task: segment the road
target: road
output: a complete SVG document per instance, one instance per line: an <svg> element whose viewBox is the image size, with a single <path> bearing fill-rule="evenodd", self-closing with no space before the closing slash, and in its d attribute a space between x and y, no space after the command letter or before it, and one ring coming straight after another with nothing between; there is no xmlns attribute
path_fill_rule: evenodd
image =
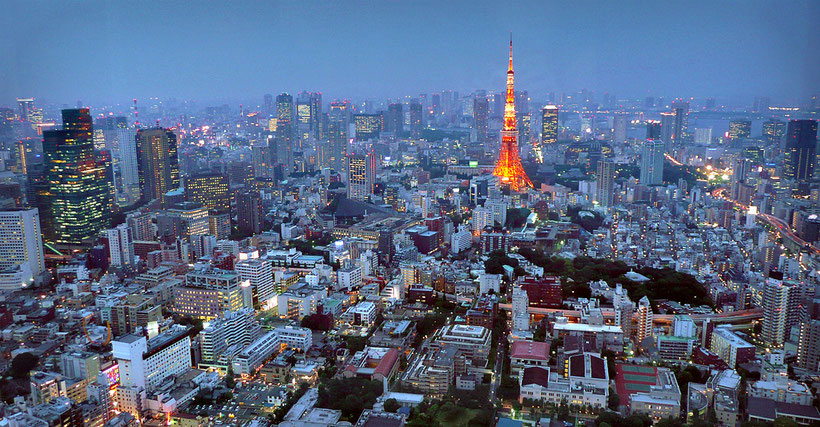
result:
<svg viewBox="0 0 820 427"><path fill-rule="evenodd" d="M717 323L730 323L742 321L751 321L762 317L762 308L754 308L756 309L740 310L731 312L702 314L696 314L691 316L697 323L709 319ZM562 309L554 309L534 307L528 307L529 314L544 315L559 313L566 317L577 319L581 317L581 312L576 310ZM675 315L671 314L653 314L653 323L657 325L671 325ZM615 315L614 309L610 308L601 308L604 319L614 319ZM511 312L512 309L511 304L498 304L499 309L505 310Z"/></svg>
<svg viewBox="0 0 820 427"><path fill-rule="evenodd" d="M500 384L501 379L505 354L504 350L506 347L507 333L506 329L499 339L497 347L496 361L494 366L489 395L489 400L494 406L497 398L497 390Z"/></svg>
<svg viewBox="0 0 820 427"><path fill-rule="evenodd" d="M757 219L770 225L776 229L779 233L795 243L800 247L808 249L815 253L820 255L820 248L815 246L799 237L786 222L781 219L771 215L762 213L758 213L756 216ZM743 210L748 210L748 206L729 198L726 194L726 188L719 188L712 191L712 197L719 198L731 202L737 207Z"/></svg>

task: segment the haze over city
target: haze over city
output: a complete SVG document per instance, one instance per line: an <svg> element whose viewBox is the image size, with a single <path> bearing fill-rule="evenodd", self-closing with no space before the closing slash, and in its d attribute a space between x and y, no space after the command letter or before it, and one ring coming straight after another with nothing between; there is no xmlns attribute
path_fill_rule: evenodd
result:
<svg viewBox="0 0 820 427"><path fill-rule="evenodd" d="M663 5L642 1L602 2L494 2L490 1L416 2L244 2L239 6L230 2L83 2L5 1L0 33L7 42L0 47L0 99L9 100L24 94L60 103L88 102L110 103L133 98L164 97L204 100L254 100L255 93L312 89L337 98L393 97L445 89L464 91L498 88L500 72L492 65L506 56L504 40L513 31L519 56L519 85L533 93L587 89L627 96L713 96L730 102L762 94L783 103L793 103L803 94L820 89L820 57L808 53L817 50L819 5L816 1L753 1L742 5L732 1L679 2Z"/></svg>
<svg viewBox="0 0 820 427"><path fill-rule="evenodd" d="M764 427L820 426L820 100L820 1L335 2L11 1L0 4L0 192L0 427Z"/></svg>

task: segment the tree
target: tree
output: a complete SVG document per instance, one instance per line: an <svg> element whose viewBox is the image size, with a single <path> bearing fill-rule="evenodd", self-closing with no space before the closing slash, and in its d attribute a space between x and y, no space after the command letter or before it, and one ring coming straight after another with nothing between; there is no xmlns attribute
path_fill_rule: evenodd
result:
<svg viewBox="0 0 820 427"><path fill-rule="evenodd" d="M614 411L617 411L620 404L620 397L613 391L615 390L610 389L610 393L608 399L608 408Z"/></svg>
<svg viewBox="0 0 820 427"><path fill-rule="evenodd" d="M15 378L28 378L30 371L36 367L39 361L38 357L29 352L25 352L19 354L12 359L11 364L11 375Z"/></svg>
<svg viewBox="0 0 820 427"><path fill-rule="evenodd" d="M385 411L395 413L399 408L400 410L401 406L397 401L396 399L392 398L390 398L385 401L383 406Z"/></svg>
<svg viewBox="0 0 820 427"><path fill-rule="evenodd" d="M225 380L226 387L233 390L236 385L236 382L234 377L234 373L231 364L229 364Z"/></svg>

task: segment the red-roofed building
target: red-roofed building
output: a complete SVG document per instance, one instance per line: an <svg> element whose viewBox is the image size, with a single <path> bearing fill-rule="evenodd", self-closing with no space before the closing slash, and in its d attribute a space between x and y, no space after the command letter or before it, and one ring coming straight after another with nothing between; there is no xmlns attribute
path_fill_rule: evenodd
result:
<svg viewBox="0 0 820 427"><path fill-rule="evenodd" d="M511 363L511 373L514 377L521 370L528 367L547 367L549 360L550 344L546 342L539 342L527 340L518 340L513 343L510 353Z"/></svg>
<svg viewBox="0 0 820 427"><path fill-rule="evenodd" d="M361 351L356 353L351 360L350 364L344 367L342 375L347 378L356 377L356 376L374 380L384 381L389 380L398 372L400 352L394 348L367 347Z"/></svg>

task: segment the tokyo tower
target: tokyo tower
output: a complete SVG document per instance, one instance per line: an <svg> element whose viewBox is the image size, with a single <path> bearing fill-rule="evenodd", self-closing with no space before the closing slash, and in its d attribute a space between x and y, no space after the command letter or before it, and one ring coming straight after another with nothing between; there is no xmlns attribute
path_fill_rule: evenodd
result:
<svg viewBox="0 0 820 427"><path fill-rule="evenodd" d="M501 150L492 175L494 175L501 178L502 184L508 184L512 190L517 191L526 186L533 187L532 183L526 174L520 161L517 137L514 86L514 78L512 48L512 36L510 42L509 65L507 73L507 85L506 102L504 112L504 120L503 129L501 133L502 137Z"/></svg>

